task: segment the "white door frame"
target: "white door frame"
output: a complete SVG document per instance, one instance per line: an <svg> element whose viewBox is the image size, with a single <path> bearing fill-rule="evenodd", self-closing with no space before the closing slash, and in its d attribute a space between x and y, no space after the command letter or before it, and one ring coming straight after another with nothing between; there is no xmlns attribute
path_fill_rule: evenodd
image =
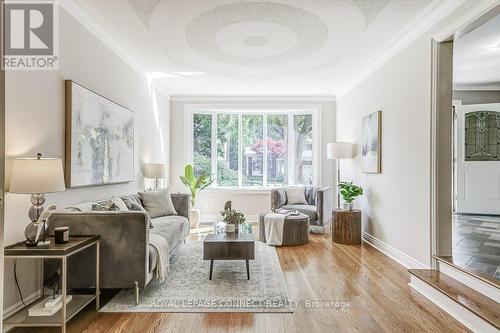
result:
<svg viewBox="0 0 500 333"><path fill-rule="evenodd" d="M431 201L430 205L431 209L430 213L431 227L431 265L433 269L437 269L438 263L433 257L437 255L447 255L451 248L451 235L446 232L448 228L451 234L451 203L452 199L450 194L449 202L442 202L439 197L439 189L447 184L451 184L452 174L452 170L450 166L447 171L443 168L443 164L451 165L451 161L443 161L442 154L444 149L444 156L451 156L451 144L445 144L451 137L450 124L446 125L443 131L442 124L438 121L443 114L451 111L443 108L441 99L442 79L440 76L441 66L440 51L442 43L453 40L455 34L470 25L479 20L489 12L500 10L500 1L496 0L481 0L472 8L432 36L431 40L432 44L431 89L431 152ZM441 219L440 216L446 216L450 214L450 218ZM446 189L451 192L451 188Z"/></svg>

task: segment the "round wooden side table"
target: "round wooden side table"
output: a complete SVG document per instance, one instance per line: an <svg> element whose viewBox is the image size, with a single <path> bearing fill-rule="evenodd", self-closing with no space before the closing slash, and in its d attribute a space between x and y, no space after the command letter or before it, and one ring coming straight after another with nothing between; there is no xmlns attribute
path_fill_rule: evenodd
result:
<svg viewBox="0 0 500 333"><path fill-rule="evenodd" d="M347 210L333 210L333 222L332 241L336 243L343 244L351 245L356 244L361 244L361 211L359 210L345 211Z"/></svg>

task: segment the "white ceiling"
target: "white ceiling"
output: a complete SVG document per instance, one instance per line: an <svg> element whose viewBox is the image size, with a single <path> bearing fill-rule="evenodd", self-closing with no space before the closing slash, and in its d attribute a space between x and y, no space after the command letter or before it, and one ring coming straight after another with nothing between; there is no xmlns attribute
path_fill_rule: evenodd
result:
<svg viewBox="0 0 500 333"><path fill-rule="evenodd" d="M108 32L119 40L131 55L144 67L151 72L162 90L174 94L336 94L344 84L393 42L401 31L414 23L434 0L279 0L269 1L209 0L77 0L80 5Z"/></svg>
<svg viewBox="0 0 500 333"><path fill-rule="evenodd" d="M464 89L469 88L477 89L486 88L496 88L500 91L500 14L460 38L456 38L454 44L454 83L455 87Z"/></svg>

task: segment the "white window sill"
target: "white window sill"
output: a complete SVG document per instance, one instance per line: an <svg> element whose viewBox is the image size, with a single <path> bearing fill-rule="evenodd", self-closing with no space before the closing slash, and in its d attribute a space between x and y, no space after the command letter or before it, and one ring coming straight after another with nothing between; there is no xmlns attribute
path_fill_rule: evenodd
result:
<svg viewBox="0 0 500 333"><path fill-rule="evenodd" d="M215 187L210 187L204 190L202 193L211 193L215 194L220 193L224 193L245 194L254 194L269 195L271 191L272 190L282 188L280 187L231 187L213 186Z"/></svg>

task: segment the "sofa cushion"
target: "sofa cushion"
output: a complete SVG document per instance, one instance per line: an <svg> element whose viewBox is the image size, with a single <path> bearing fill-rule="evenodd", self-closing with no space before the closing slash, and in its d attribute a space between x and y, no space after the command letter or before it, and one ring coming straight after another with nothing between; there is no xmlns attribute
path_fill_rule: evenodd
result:
<svg viewBox="0 0 500 333"><path fill-rule="evenodd" d="M287 204L288 205L307 205L307 203L305 195L305 188L301 186L299 187L290 187L286 188Z"/></svg>
<svg viewBox="0 0 500 333"><path fill-rule="evenodd" d="M119 198L124 202L127 207L129 211L140 211L149 214L144 208L140 202L140 200L139 196L132 195L128 196L123 196ZM153 226L151 222L150 223L150 229L154 227Z"/></svg>
<svg viewBox="0 0 500 333"><path fill-rule="evenodd" d="M176 248L178 244L186 238L189 233L190 228L189 221L186 217L180 216L174 215L176 216L164 216L152 219L152 223L154 227L150 232L163 236L167 241L169 245L170 251L172 251Z"/></svg>
<svg viewBox="0 0 500 333"><path fill-rule="evenodd" d="M316 210L316 206L310 205L285 205L280 208L284 209L293 210L295 209L301 213L308 215L309 218L311 223L318 220L318 215Z"/></svg>
<svg viewBox="0 0 500 333"><path fill-rule="evenodd" d="M176 211L171 198L169 188L165 188L155 191L138 192L141 199L144 207L153 218L164 216L177 215Z"/></svg>

